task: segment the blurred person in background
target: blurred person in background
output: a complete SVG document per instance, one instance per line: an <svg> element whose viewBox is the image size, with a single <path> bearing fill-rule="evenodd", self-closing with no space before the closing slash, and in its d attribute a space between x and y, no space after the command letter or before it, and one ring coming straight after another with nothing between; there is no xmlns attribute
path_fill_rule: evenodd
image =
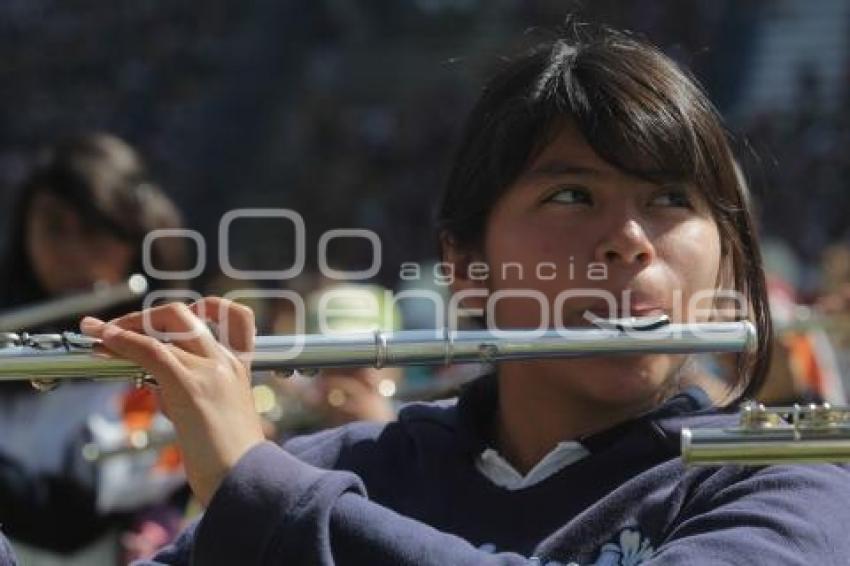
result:
<svg viewBox="0 0 850 566"><path fill-rule="evenodd" d="M421 263L410 273L402 278L397 297L406 329L415 330L440 328L446 325L444 309L450 300L449 284L452 277L443 270L437 259ZM410 366L405 369L406 397L411 400L432 400L457 396L462 386L469 381L487 373L492 369L485 364L464 363L434 366ZM462 317L457 324L459 329L480 329L472 318Z"/></svg>
<svg viewBox="0 0 850 566"><path fill-rule="evenodd" d="M777 339L767 380L757 396L760 401L771 404L786 405L802 402L827 402L837 406L847 404L846 388L842 374L842 355L847 349L846 315L850 309L841 307L840 255L837 248L825 251L820 269L822 282L816 293L802 291L805 267L791 248L779 240L767 239L763 244L768 295Z"/></svg>
<svg viewBox="0 0 850 566"><path fill-rule="evenodd" d="M395 409L392 399L403 379L403 369L398 367L386 368L361 367L357 368L326 368L312 377L297 373L283 381L276 380L254 387L255 396L259 388L268 387L277 391L279 403L283 405L276 434L285 437L359 421L387 422L395 419ZM401 313L389 290L379 285L325 282L322 287L305 295L305 321L295 321L296 314L278 304L277 313L272 329L273 333L284 334L297 332L312 334L367 333L378 330L388 332L401 330L403 326Z"/></svg>
<svg viewBox="0 0 850 566"><path fill-rule="evenodd" d="M384 422L395 419L395 410L390 400L397 390L403 376L403 369L395 367L387 368L362 367L358 368L331 368L321 371L316 377L314 383L314 393L311 397L313 407L321 416L324 427L334 427L360 420ZM381 331L388 332L402 330L401 314L392 300L392 292L382 286L342 283L325 287L307 297L307 333L339 334Z"/></svg>
<svg viewBox="0 0 850 566"><path fill-rule="evenodd" d="M83 383L62 385L54 391L39 393L26 382L0 382L0 521L25 563L90 564L117 564L123 539L127 558L140 557L140 552L152 552L170 539L169 533L180 525L168 508L156 510L150 507L164 502L185 483L178 455L165 450L98 459L90 453L121 445L135 431L145 431L163 420L152 392L133 388L123 383ZM0 288L0 309L18 308L121 283L133 273L142 273L142 241L150 230L181 228L181 215L170 199L149 179L141 158L130 145L106 133L79 134L54 144L40 154L14 205ZM182 240L157 238L151 246L151 261L160 270L185 270L187 253ZM76 329L76 316L17 331L52 332ZM73 558L61 562L56 552ZM123 311L134 306L125 304L116 307Z"/></svg>
<svg viewBox="0 0 850 566"><path fill-rule="evenodd" d="M822 273L823 283L814 297L799 291L803 277L804 267L791 248L778 239L766 238L762 244L768 299L772 318L774 322L775 342L766 379L753 397L764 404L785 406L797 403L827 402L837 406L847 404L846 384L841 375L846 375L847 330L846 317L850 310L842 305L840 287L829 283L835 279L831 274L838 252L827 250L823 257ZM736 395L734 379L735 369L733 355L713 353L697 356L702 370L697 382L718 404Z"/></svg>
<svg viewBox="0 0 850 566"><path fill-rule="evenodd" d="M850 243L840 242L830 246L823 252L821 260L822 282L822 293L816 300L815 305L820 312L829 315L850 316Z"/></svg>
<svg viewBox="0 0 850 566"><path fill-rule="evenodd" d="M92 290L96 285L113 285L124 281L131 273L143 273L142 241L150 230L181 228L181 216L173 202L156 186L148 181L144 165L136 151L117 137L96 133L70 137L42 151L28 177L23 183L11 211L11 224L0 283L0 308L5 309L33 304L64 295ZM187 252L181 240L157 238L152 245L151 255L154 266L160 270L179 271L185 266ZM49 329L66 329L76 325L76 316L51 322ZM123 304L119 310L123 313L128 306ZM183 282L171 282L175 288Z"/></svg>

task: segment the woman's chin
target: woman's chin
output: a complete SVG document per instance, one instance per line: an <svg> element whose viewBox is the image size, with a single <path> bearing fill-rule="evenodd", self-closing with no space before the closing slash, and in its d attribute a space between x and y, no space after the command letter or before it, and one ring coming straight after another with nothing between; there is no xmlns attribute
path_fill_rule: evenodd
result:
<svg viewBox="0 0 850 566"><path fill-rule="evenodd" d="M582 368L576 367L566 375L562 374L559 379L560 385L577 396L584 397L587 401L602 405L610 404L616 406L641 404L657 400L671 372L672 365L667 357L655 355L600 358L582 360Z"/></svg>

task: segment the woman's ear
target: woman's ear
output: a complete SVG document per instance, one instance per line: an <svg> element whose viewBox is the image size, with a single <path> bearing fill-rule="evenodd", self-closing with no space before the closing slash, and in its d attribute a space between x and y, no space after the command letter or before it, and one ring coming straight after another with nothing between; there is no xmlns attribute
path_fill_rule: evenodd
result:
<svg viewBox="0 0 850 566"><path fill-rule="evenodd" d="M444 275L449 278L451 294L463 294L460 304L467 309L484 309L486 305L486 298L488 291L489 267L480 251L458 245L455 239L444 231L440 237Z"/></svg>

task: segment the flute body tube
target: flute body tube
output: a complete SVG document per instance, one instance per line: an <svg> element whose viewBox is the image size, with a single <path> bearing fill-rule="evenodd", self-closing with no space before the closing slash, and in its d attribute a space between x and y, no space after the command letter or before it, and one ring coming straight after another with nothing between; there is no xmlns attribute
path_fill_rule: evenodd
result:
<svg viewBox="0 0 850 566"><path fill-rule="evenodd" d="M491 363L534 359L646 354L655 353L684 354L698 352L735 352L755 347L755 328L748 322L685 324L670 324L666 319L649 323L618 323L607 328L580 328L553 330L456 331L428 330L364 333L344 335L258 336L251 357L253 370L299 371L338 367L390 367L463 363ZM93 355L93 347L100 341L80 334L64 333L43 335L4 335L5 347L0 348L0 380L139 379L145 377L145 371L130 361Z"/></svg>

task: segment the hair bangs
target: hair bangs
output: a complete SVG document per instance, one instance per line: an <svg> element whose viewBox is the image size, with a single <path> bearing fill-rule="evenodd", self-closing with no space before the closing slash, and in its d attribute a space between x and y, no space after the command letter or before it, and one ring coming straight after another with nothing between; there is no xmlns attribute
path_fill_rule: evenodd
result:
<svg viewBox="0 0 850 566"><path fill-rule="evenodd" d="M672 62L643 52L630 50L627 45L609 39L604 50L593 44L580 48L560 40L552 49L539 81L533 88L529 101L541 123L548 124L550 132L536 139L543 143L555 135L558 124L566 120L576 127L594 151L604 160L625 173L654 183L685 182L714 186L718 180L705 158L707 144L700 137L701 126L698 122L705 114L706 109L696 107L703 94L677 69L671 68Z"/></svg>

